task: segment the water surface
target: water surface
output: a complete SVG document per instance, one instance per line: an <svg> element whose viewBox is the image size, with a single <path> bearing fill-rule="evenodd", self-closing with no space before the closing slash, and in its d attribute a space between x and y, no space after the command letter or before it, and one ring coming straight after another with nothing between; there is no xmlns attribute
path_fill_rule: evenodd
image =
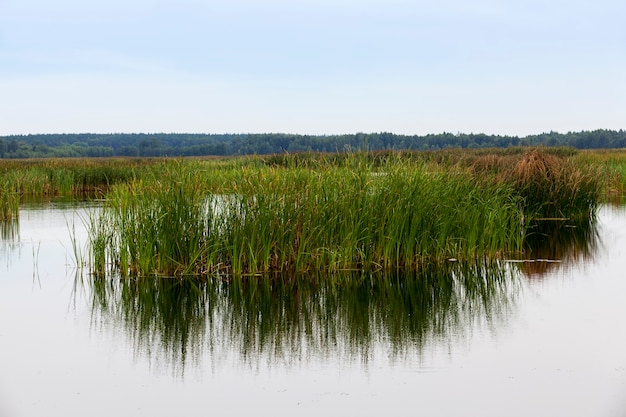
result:
<svg viewBox="0 0 626 417"><path fill-rule="evenodd" d="M426 271L415 276L344 275L333 286L319 280L306 285L286 279L230 283L163 280L94 279L79 268L74 249L85 245L84 206L49 204L22 208L19 222L2 225L0 247L0 416L223 415L386 415L395 412L440 416L626 416L626 278L626 211L603 206L595 231L561 225L559 234L539 236L531 260L465 269L452 264L449 270Z"/></svg>

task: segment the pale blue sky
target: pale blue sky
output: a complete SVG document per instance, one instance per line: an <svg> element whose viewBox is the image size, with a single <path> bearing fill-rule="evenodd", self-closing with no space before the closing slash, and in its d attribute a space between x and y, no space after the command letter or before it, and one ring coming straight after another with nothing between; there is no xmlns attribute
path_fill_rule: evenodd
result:
<svg viewBox="0 0 626 417"><path fill-rule="evenodd" d="M626 3L622 0L499 0L414 0L269 0L202 0L0 0L0 135L12 134L78 132L165 132L244 133L271 132L326 134L383 131L411 134L451 132L525 135L544 132L626 128Z"/></svg>

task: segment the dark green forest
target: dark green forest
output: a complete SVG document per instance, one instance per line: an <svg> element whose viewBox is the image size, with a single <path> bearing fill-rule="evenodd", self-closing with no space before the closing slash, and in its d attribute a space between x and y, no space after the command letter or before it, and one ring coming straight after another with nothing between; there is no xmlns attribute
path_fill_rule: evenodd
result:
<svg viewBox="0 0 626 417"><path fill-rule="evenodd" d="M262 134L193 134L171 133L141 134L97 134L93 133L75 134L41 134L0 136L0 158L69 157L147 156L218 156L289 153L308 151L333 152L351 150L436 150L446 148L498 148L514 146L565 146L581 149L626 148L626 130L596 130L564 133L551 132L522 137L479 134L459 134L445 133L424 135L400 135L386 132L376 133L361 133L342 135L305 135L272 133Z"/></svg>

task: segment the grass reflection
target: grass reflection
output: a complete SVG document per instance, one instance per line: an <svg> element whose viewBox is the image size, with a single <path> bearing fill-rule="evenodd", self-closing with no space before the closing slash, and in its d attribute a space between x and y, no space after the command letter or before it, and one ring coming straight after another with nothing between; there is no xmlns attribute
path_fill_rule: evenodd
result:
<svg viewBox="0 0 626 417"><path fill-rule="evenodd" d="M539 220L530 228L525 240L524 262L517 265L528 278L540 278L561 268L566 268L581 262L590 262L599 251L600 241L596 218L574 221L570 219L557 219Z"/></svg>
<svg viewBox="0 0 626 417"><path fill-rule="evenodd" d="M19 238L19 221L16 219L8 219L4 220L0 220L0 238L4 241L13 242Z"/></svg>
<svg viewBox="0 0 626 417"><path fill-rule="evenodd" d="M206 284L197 285L190 280L146 279L139 280L127 279L95 279L90 282L92 291L93 311L92 319L95 326L109 322L123 330L132 344L133 351L140 355L152 357L157 353L159 358L172 364L176 368L180 365L185 366L188 354L194 355L198 353L206 332L208 306L207 297L211 295L207 290Z"/></svg>
<svg viewBox="0 0 626 417"><path fill-rule="evenodd" d="M282 364L292 366L304 363L314 358L322 360L336 358L367 363L380 353L393 362L409 355L419 357L427 346L449 343L469 335L473 329L504 316L514 302L517 288L513 273L501 264L482 265L469 267L452 264L446 267L411 275L401 274L345 274L322 278L249 277L235 278L230 282L184 279L90 279L93 301L93 323L97 325L112 325L121 329L130 340L135 354L163 363L181 375L196 361L211 361L214 366L229 361L254 367Z"/></svg>

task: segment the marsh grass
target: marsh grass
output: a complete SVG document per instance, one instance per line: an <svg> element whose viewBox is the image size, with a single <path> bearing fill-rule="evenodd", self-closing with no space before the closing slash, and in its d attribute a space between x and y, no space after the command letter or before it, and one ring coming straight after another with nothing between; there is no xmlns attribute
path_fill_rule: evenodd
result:
<svg viewBox="0 0 626 417"><path fill-rule="evenodd" d="M93 263L97 271L110 264L124 274L152 275L225 274L230 276L284 272L397 269L418 270L426 264L444 264L453 259L463 261L497 257L504 253L521 250L523 231L519 199L504 185L486 187L465 172L449 173L433 170L427 165L395 160L374 171L366 160L355 158L350 165L337 167L332 165L320 166L316 169L248 166L217 174L231 184L225 195L212 193L205 180L207 172L179 163L169 165L159 178L116 186L111 191L101 217L93 222L90 231Z"/></svg>
<svg viewBox="0 0 626 417"><path fill-rule="evenodd" d="M60 197L85 199L86 198L102 198L113 184L126 183L142 175L153 175L165 161L155 159L124 159L120 158L100 159L52 159L0 160L0 218L16 218L19 214L19 205L21 200L27 198L45 198Z"/></svg>
<svg viewBox="0 0 626 417"><path fill-rule="evenodd" d="M60 195L65 196L102 195L111 185L130 181L138 175L150 172L165 161L156 159L91 158L93 159L39 159L17 160L0 160L0 174L21 196L53 196Z"/></svg>
<svg viewBox="0 0 626 417"><path fill-rule="evenodd" d="M575 156L574 160L577 165L587 167L591 166L596 167L595 172L602 184L601 190L604 200L613 203L622 204L626 193L626 150L622 149L615 149L611 150L592 150L581 152Z"/></svg>
<svg viewBox="0 0 626 417"><path fill-rule="evenodd" d="M265 162L270 166L297 167L302 166L316 168L327 166L354 166L355 162L368 164L375 171L399 160L409 164L427 165L431 170L448 173L459 172L469 173L477 182L487 185L491 180L496 184L510 186L522 200L522 210L529 216L544 218L585 218L593 214L599 201L607 195L622 195L626 189L626 153L618 151L581 153L575 149L566 147L546 148L534 148L513 147L500 149L483 149L475 150L449 149L441 151L383 151L353 154L319 154L309 153L290 155L279 155L267 158Z"/></svg>
<svg viewBox="0 0 626 417"><path fill-rule="evenodd" d="M511 148L500 150L420 152L366 152L327 154L303 154L211 160L116 159L0 161L0 217L9 218L18 216L20 197L44 195L88 195L106 198L105 208L89 218L89 259L90 266L97 274L114 269L125 275L203 275L232 276L290 272L357 270L419 270L428 264L443 265L454 260L462 262L501 258L523 250L523 241L534 218L592 218L608 177L622 178L616 169L603 169L600 176L596 165L609 166L597 156L584 158L571 149L537 149ZM614 166L626 166L621 159Z"/></svg>
<svg viewBox="0 0 626 417"><path fill-rule="evenodd" d="M9 179L0 174L0 221L6 221L19 217L19 194Z"/></svg>
<svg viewBox="0 0 626 417"><path fill-rule="evenodd" d="M88 223L90 228L91 262L96 271L104 271L106 264L111 263L125 273L148 275L162 274L173 275L183 275L200 272L194 269L202 265L200 257L206 231L204 224L203 210L205 206L203 193L201 193L200 183L191 170L183 170L181 164L175 164L160 177L156 177L145 183L141 180L114 187L108 197L107 204L101 214L94 214Z"/></svg>
<svg viewBox="0 0 626 417"><path fill-rule="evenodd" d="M576 166L570 161L536 150L528 151L517 163L512 170L503 173L504 181L509 182L524 200L524 210L539 218L565 218L584 219L594 216L601 194L601 184L593 170Z"/></svg>

